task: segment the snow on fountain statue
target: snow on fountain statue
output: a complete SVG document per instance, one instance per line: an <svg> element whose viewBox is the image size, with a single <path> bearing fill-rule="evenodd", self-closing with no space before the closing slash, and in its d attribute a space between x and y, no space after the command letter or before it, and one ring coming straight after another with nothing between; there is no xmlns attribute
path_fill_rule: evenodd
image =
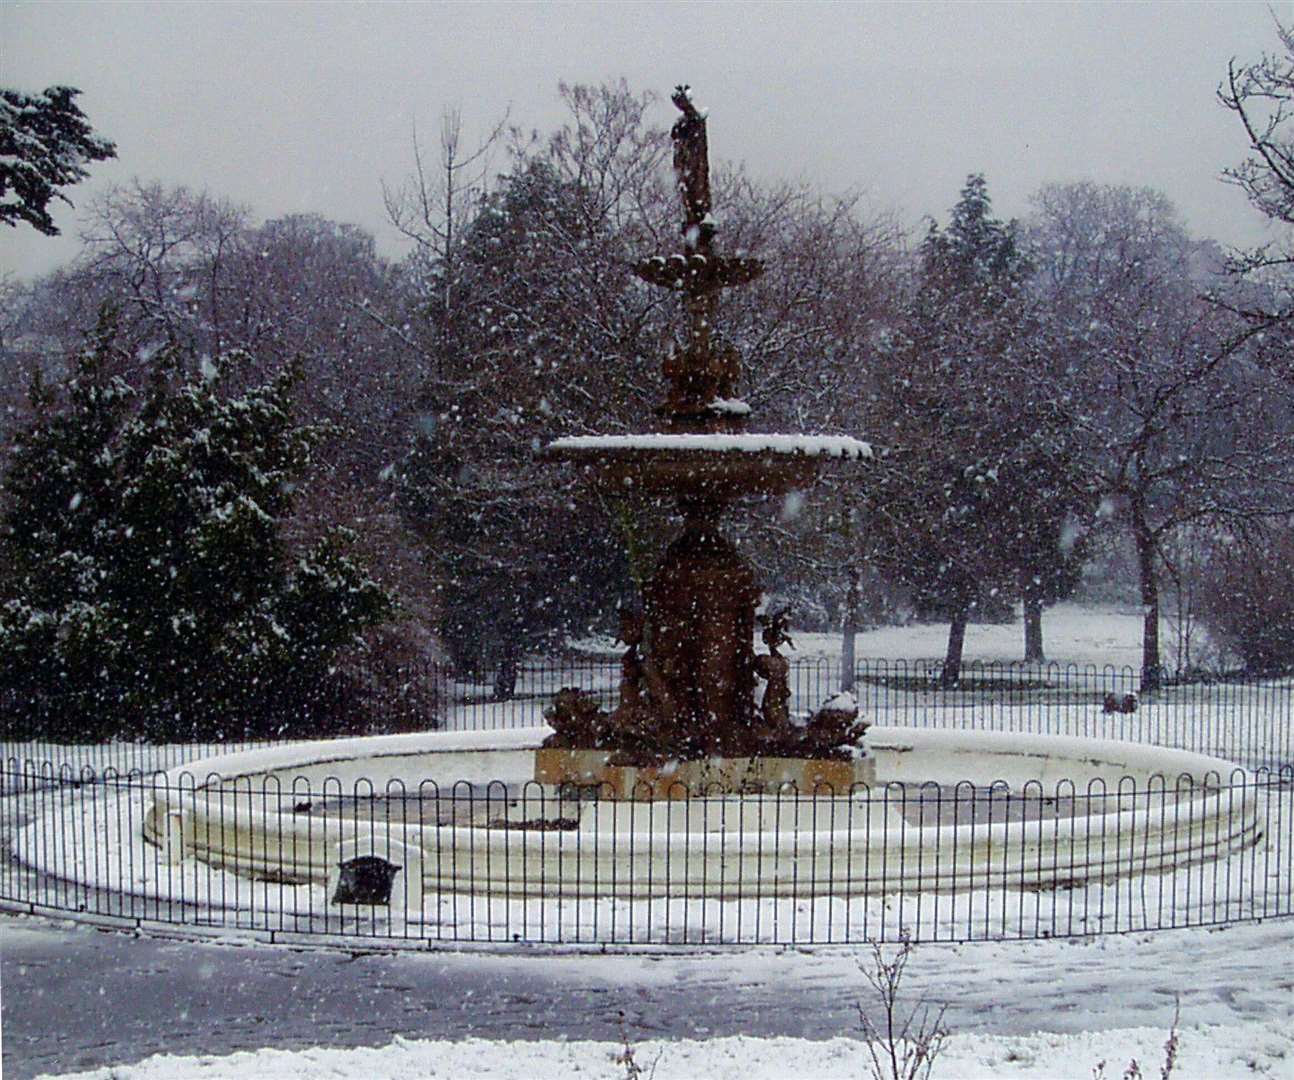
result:
<svg viewBox="0 0 1294 1080"><path fill-rule="evenodd" d="M757 658L752 644L760 592L753 570L720 531L720 517L729 504L742 496L780 494L807 485L824 459L868 460L869 445L849 437L747 433L749 406L733 397L741 366L736 349L713 338L718 290L747 283L764 272L760 260L715 254L705 114L694 106L689 87L679 86L671 98L682 114L671 131L677 184L684 207L684 252L644 259L634 269L647 283L682 294L687 314L687 333L662 364L669 391L658 411L663 430L642 435L574 437L555 440L542 452L547 460L577 463L609 496L648 495L673 497L683 520L682 533L668 546L646 590L641 621L630 615L622 622L621 635L627 646L620 706L608 716L565 690L548 714L556 732L537 756L536 778L547 783L600 783L616 794L661 794L661 776L676 790L690 790L696 780L712 791L790 781L811 790L822 785L847 788L856 779L850 748L862 731L837 717L800 728L790 721L783 663L766 631L771 655ZM764 709L755 706L759 677L767 680ZM779 645L786 635L784 618L774 636Z"/></svg>

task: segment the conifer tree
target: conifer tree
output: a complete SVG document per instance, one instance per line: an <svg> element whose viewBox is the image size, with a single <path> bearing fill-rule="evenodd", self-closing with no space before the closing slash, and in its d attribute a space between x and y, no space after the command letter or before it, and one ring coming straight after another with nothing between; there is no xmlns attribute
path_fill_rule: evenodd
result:
<svg viewBox="0 0 1294 1080"><path fill-rule="evenodd" d="M95 133L74 100L81 91L67 86L53 86L34 96L9 89L0 89L0 222L14 226L22 220L47 236L60 234L48 211L49 203L57 198L71 205L61 189L88 177L84 163L116 157L115 145Z"/></svg>
<svg viewBox="0 0 1294 1080"><path fill-rule="evenodd" d="M75 360L62 405L38 387L36 420L18 439L3 489L3 525L0 540L0 671L17 720L47 735L99 738L123 733L161 739L269 734L319 718L337 651L390 613L390 601L349 553L345 531L334 529L308 550L291 551L284 530L323 429L296 425L290 412L295 371L235 394L226 386L245 359L236 355L188 363L169 349L153 357L150 384L139 394L106 373L115 333L109 319Z"/></svg>
<svg viewBox="0 0 1294 1080"><path fill-rule="evenodd" d="M942 679L949 685L958 682L965 631L973 614L1014 601L1023 583L1036 583L1036 595L1046 595L1059 584L1054 567L1064 561L1057 539L1068 514L1065 433L1048 388L1040 332L1025 291L1030 262L1018 243L1015 225L994 218L984 177L970 176L945 230L933 224L922 246L919 278L902 335L890 341L884 357L881 400L892 410L889 466L871 489L873 532L879 535L888 568L908 584L920 613L949 620L950 632Z"/></svg>

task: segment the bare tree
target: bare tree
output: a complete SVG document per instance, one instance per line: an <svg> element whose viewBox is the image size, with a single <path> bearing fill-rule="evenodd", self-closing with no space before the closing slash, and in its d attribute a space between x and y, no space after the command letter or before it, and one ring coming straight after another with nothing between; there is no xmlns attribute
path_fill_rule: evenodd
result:
<svg viewBox="0 0 1294 1080"><path fill-rule="evenodd" d="M906 273L900 230L892 216L869 206L858 196L827 197L801 185L760 185L741 172L718 169L718 203L724 216L720 238L734 250L756 251L769 267L768 273L744 289L723 295L719 327L742 356L741 391L761 429L851 433L889 442L888 434L878 430L876 359L879 341L896 321ZM871 477L865 469L832 470L817 486L753 516L740 515L733 523L768 589L793 606L797 619L835 625L848 651L868 611L880 611L863 593L864 580L875 582L860 530L851 528ZM841 672L847 683L854 664L845 663Z"/></svg>
<svg viewBox="0 0 1294 1080"><path fill-rule="evenodd" d="M364 524L387 586L406 591L402 610L422 617L428 612L426 578L414 572L397 581L391 567L414 567L414 540L373 493L382 489L380 476L403 451L421 371L420 356L403 348L384 330L403 298L391 267L376 254L372 237L363 230L312 215L294 215L257 225L248 211L206 193L137 182L100 197L83 236L85 248L72 265L34 284L21 317L70 351L105 304L119 311L121 347L111 354L120 374L139 387L148 379L154 352L174 344L185 362L201 365L237 349L248 355L229 379L247 387L273 378L290 364L299 374L295 396L298 416L325 426L331 435L315 457L312 496L299 504L293 529L312 538L334 524ZM425 652L426 628L410 623L403 637L408 650Z"/></svg>
<svg viewBox="0 0 1294 1080"><path fill-rule="evenodd" d="M1224 177L1241 188L1255 208L1271 219L1294 225L1294 134L1290 133L1294 106L1294 30L1276 21L1275 28L1284 53L1268 53L1256 61L1244 65L1233 59L1229 65L1227 78L1218 91L1219 102L1236 115L1244 129L1250 155L1235 167L1225 170ZM1246 257L1247 268L1288 268L1294 260L1294 252L1264 246Z"/></svg>
<svg viewBox="0 0 1294 1080"><path fill-rule="evenodd" d="M405 511L427 539L444 589L444 629L457 659L469 666L492 666L499 695L510 694L521 649L588 620L621 593L624 568L613 518L596 505L576 511L573 475L536 463L533 449L555 435L631 424L653 403L645 395L662 308L631 274L636 208L650 204L661 133L643 129L642 101L620 87L565 89L572 115L567 125L548 141L513 142L509 171L458 226L450 265L429 244L404 266L412 307L404 319L387 321L387 331L421 359L420 416L411 451L399 471ZM427 288L448 274L457 283L449 294ZM425 304L418 299L429 295L451 303Z"/></svg>
<svg viewBox="0 0 1294 1080"><path fill-rule="evenodd" d="M399 232L416 246L410 263L426 276L423 286L438 311L443 346L452 332L452 319L459 280L459 251L464 230L490 189L491 161L507 128L507 115L497 122L472 149L463 145L461 108L449 105L441 113L438 160L429 163L421 145L416 126L412 133L413 171L398 187L381 183L387 218Z"/></svg>
<svg viewBox="0 0 1294 1080"><path fill-rule="evenodd" d="M1225 308L1204 299L1205 288L1221 282L1222 259L1214 246L1190 239L1164 196L1145 189L1076 184L1046 187L1037 195L1034 228L1040 286L1053 311L1053 346L1065 360L1056 396L1080 440L1085 487L1107 505L1135 543L1144 616L1142 686L1149 691L1161 685L1160 586L1165 541L1177 530L1191 524L1225 522L1234 528L1284 512L1291 438L1264 392L1267 382L1248 349L1250 337Z"/></svg>

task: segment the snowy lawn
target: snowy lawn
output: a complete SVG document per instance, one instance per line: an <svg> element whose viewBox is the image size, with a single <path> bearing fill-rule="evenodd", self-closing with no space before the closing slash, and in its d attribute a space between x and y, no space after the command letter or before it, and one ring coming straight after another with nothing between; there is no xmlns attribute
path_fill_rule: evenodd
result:
<svg viewBox="0 0 1294 1080"><path fill-rule="evenodd" d="M633 1077L625 1061L625 1046L607 1042L551 1040L516 1042L469 1039L457 1042L397 1039L384 1048L329 1049L323 1047L294 1052L265 1049L219 1057L156 1056L138 1064L63 1076L94 1080L190 1080L194 1078L274 1077L278 1080L303 1080L328 1077L423 1080L429 1077L484 1077L524 1080L545 1076ZM932 1072L932 1077L1044 1079L1093 1076L1101 1065L1106 1078L1124 1077L1130 1062L1138 1062L1143 1076L1159 1076L1169 1032L1160 1028L1138 1027L1069 1035L1043 1033L1027 1036L952 1035L945 1043ZM845 1077L870 1075L868 1048L861 1040L843 1037L820 1041L786 1038L747 1038L738 1036L703 1040L647 1040L629 1045L632 1061L654 1080L783 1080L787 1077ZM1294 1077L1294 1039L1259 1022L1224 1026L1186 1027L1179 1031L1172 1077L1182 1080L1210 1080L1243 1076Z"/></svg>
<svg viewBox="0 0 1294 1080"><path fill-rule="evenodd" d="M1143 619L1140 609L1120 606L1061 603L1043 610L1044 643L1049 664L1139 669L1141 662L1141 638ZM949 628L947 622L880 627L857 634L855 655L861 660L916 661L941 661L945 655ZM971 623L967 629L964 650L964 662L1018 663L1022 660L1024 644L1023 621L1018 618L1007 624ZM786 653L791 658L840 660L841 634L791 630L795 646ZM623 649L607 638L590 638L574 643L576 648L594 654L618 655ZM1170 623L1161 620L1161 641L1173 641Z"/></svg>
<svg viewBox="0 0 1294 1080"><path fill-rule="evenodd" d="M1140 669L1143 616L1139 609L1062 603L1043 610L1044 641L1048 662L1062 665ZM861 659L918 660L943 660L947 645L948 624L940 623L892 627L883 627L858 634L855 654ZM1023 623L1018 619L1008 624L972 624L967 628L964 661L1007 663L1022 661L1024 642ZM797 649L792 656L839 658L840 634L799 633L794 636ZM1172 640L1166 622L1161 631L1165 642Z"/></svg>

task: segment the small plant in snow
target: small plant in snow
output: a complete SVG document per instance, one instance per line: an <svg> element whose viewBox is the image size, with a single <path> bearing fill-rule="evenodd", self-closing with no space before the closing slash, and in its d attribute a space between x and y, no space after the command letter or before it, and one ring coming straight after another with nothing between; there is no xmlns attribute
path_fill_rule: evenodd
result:
<svg viewBox="0 0 1294 1080"><path fill-rule="evenodd" d="M640 1080L645 1077L649 1080L655 1075L656 1067L659 1061L659 1053L648 1069L644 1069L636 1060L634 1049L630 1042L624 1013L622 1009L618 1014L619 1025L623 1050L614 1059L615 1064L624 1066L626 1080Z"/></svg>
<svg viewBox="0 0 1294 1080"><path fill-rule="evenodd" d="M876 1080L927 1080L949 1033L943 1022L946 1006L941 1006L935 1011L920 998L910 1010L900 1007L899 998L903 974L912 953L911 942L904 938L898 950L887 959L883 946L873 943L871 968L860 960L859 969L881 1005L882 1018L879 1024L873 1022L861 1000L857 1004L860 1023L864 1033L870 1058L871 1076Z"/></svg>
<svg viewBox="0 0 1294 1080"><path fill-rule="evenodd" d="M1180 999L1176 999L1174 1016L1168 1037L1164 1044L1164 1058L1159 1071L1160 1080L1169 1080L1174 1071L1179 1047L1178 1025L1180 1018ZM1136 1059L1132 1057L1121 1075L1121 1080L1145 1080L1146 1075ZM1106 1061L1102 1060L1092 1070L1093 1080L1105 1080L1105 1071Z"/></svg>

